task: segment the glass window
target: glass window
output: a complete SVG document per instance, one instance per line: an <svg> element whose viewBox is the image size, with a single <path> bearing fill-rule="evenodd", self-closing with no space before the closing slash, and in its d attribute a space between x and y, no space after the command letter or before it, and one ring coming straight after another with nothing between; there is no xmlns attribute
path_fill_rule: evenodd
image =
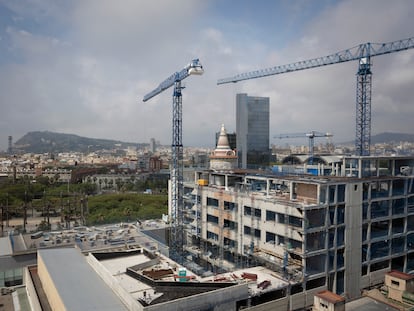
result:
<svg viewBox="0 0 414 311"><path fill-rule="evenodd" d="M319 198L320 204L322 204L326 203L326 186L320 186L320 194Z"/></svg>
<svg viewBox="0 0 414 311"><path fill-rule="evenodd" d="M208 214L207 215L207 222L214 223L214 224L218 224L218 217Z"/></svg>
<svg viewBox="0 0 414 311"><path fill-rule="evenodd" d="M328 189L329 189L329 203L331 204L335 203L335 194L336 186L334 185L330 185Z"/></svg>
<svg viewBox="0 0 414 311"><path fill-rule="evenodd" d="M329 217L330 225L334 225L336 223L334 222L335 216L335 206L330 206L329 209Z"/></svg>
<svg viewBox="0 0 414 311"><path fill-rule="evenodd" d="M295 227L301 228L302 226L302 219L294 216L289 216L289 224Z"/></svg>
<svg viewBox="0 0 414 311"><path fill-rule="evenodd" d="M246 235L250 235L251 233L251 228L247 226L244 226L244 234Z"/></svg>
<svg viewBox="0 0 414 311"><path fill-rule="evenodd" d="M411 215L407 217L407 231L413 231L414 229L414 215Z"/></svg>
<svg viewBox="0 0 414 311"><path fill-rule="evenodd" d="M380 201L372 202L371 205L371 217L372 219L380 217L384 217L389 215L389 200L383 200L385 201Z"/></svg>
<svg viewBox="0 0 414 311"><path fill-rule="evenodd" d="M361 262L363 262L367 261L368 246L367 244L363 244L362 247L362 255Z"/></svg>
<svg viewBox="0 0 414 311"><path fill-rule="evenodd" d="M368 237L367 235L368 231L368 224L363 224L362 231L362 242L367 241Z"/></svg>
<svg viewBox="0 0 414 311"><path fill-rule="evenodd" d="M272 211L266 210L266 221L276 221L276 213Z"/></svg>
<svg viewBox="0 0 414 311"><path fill-rule="evenodd" d="M252 210L252 208L248 206L244 206L244 215L251 216Z"/></svg>
<svg viewBox="0 0 414 311"><path fill-rule="evenodd" d="M372 199L377 198L384 198L388 196L389 192L389 181L383 181L379 182L373 182L371 185L371 197Z"/></svg>
<svg viewBox="0 0 414 311"><path fill-rule="evenodd" d="M392 232L393 234L402 233L404 230L404 219L402 218L392 219Z"/></svg>
<svg viewBox="0 0 414 311"><path fill-rule="evenodd" d="M343 224L344 222L345 206L346 205L338 205L337 210L337 224Z"/></svg>
<svg viewBox="0 0 414 311"><path fill-rule="evenodd" d="M337 246L341 246L344 245L344 227L338 227L337 230Z"/></svg>
<svg viewBox="0 0 414 311"><path fill-rule="evenodd" d="M405 199L403 198L398 199L392 200L392 214L395 215L400 214L404 214L405 206Z"/></svg>
<svg viewBox="0 0 414 311"><path fill-rule="evenodd" d="M335 229L329 229L328 235L329 233L328 240L328 248L332 248L334 246L335 234Z"/></svg>
<svg viewBox="0 0 414 311"><path fill-rule="evenodd" d="M235 211L237 211L237 203L232 202L224 201L224 210Z"/></svg>
<svg viewBox="0 0 414 311"><path fill-rule="evenodd" d="M387 236L389 231L389 224L388 220L386 221L373 222L371 225L371 239Z"/></svg>
<svg viewBox="0 0 414 311"><path fill-rule="evenodd" d="M261 210L256 208L254 210L254 217L261 219Z"/></svg>
<svg viewBox="0 0 414 311"><path fill-rule="evenodd" d="M209 197L207 197L207 205L209 206L218 207L219 205L219 201L216 199Z"/></svg>
<svg viewBox="0 0 414 311"><path fill-rule="evenodd" d="M380 242L372 243L371 246L371 260L374 259L381 258L385 256L389 255L390 248L389 243L388 241L378 241Z"/></svg>
<svg viewBox="0 0 414 311"><path fill-rule="evenodd" d="M368 203L363 203L362 206L362 212L363 220L367 220L368 218L367 219L368 215Z"/></svg>
<svg viewBox="0 0 414 311"><path fill-rule="evenodd" d="M396 238L392 239L392 254L396 254L404 251L404 237L398 237L400 238Z"/></svg>
<svg viewBox="0 0 414 311"><path fill-rule="evenodd" d="M372 272L380 270L389 268L389 260L384 260L386 261L382 261L377 263L371 264L370 271Z"/></svg>
<svg viewBox="0 0 414 311"><path fill-rule="evenodd" d="M393 196L404 195L405 191L405 180L401 179L397 180L394 180L392 183L392 194Z"/></svg>
<svg viewBox="0 0 414 311"><path fill-rule="evenodd" d="M345 185L341 184L339 186L338 184L338 189L337 194L338 198L337 199L338 203L346 202L345 201Z"/></svg>
<svg viewBox="0 0 414 311"><path fill-rule="evenodd" d="M338 249L337 252L337 267L335 268L339 269L343 267L344 265L344 249Z"/></svg>
<svg viewBox="0 0 414 311"><path fill-rule="evenodd" d="M266 231L266 243L268 243L275 244L276 242L276 234L269 232Z"/></svg>

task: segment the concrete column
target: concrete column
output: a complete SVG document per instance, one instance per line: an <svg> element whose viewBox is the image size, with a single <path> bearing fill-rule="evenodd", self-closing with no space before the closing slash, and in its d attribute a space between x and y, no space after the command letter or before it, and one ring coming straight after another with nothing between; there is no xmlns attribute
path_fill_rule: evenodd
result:
<svg viewBox="0 0 414 311"><path fill-rule="evenodd" d="M345 263L345 283L344 285L345 293L349 299L360 297L361 277L361 259L362 253L361 246L362 224L362 198L363 196L362 183L349 183L346 188L345 224Z"/></svg>

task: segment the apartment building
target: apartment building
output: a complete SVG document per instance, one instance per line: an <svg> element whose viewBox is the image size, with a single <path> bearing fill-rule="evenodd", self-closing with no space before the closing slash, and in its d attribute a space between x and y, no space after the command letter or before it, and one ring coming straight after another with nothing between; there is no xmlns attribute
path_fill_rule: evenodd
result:
<svg viewBox="0 0 414 311"><path fill-rule="evenodd" d="M197 253L198 258L213 267L224 270L228 270L253 264L262 264L290 282L289 294L303 296L308 293L327 289L348 299L359 297L362 290L383 283L385 272L397 270L407 273L414 273L414 188L413 157L352 157L343 157L342 162L327 169L317 170L309 166L301 167L289 175L246 170L200 171L195 172L194 181L185 183L185 205L187 228L187 249ZM303 305L308 305L311 300L303 298Z"/></svg>

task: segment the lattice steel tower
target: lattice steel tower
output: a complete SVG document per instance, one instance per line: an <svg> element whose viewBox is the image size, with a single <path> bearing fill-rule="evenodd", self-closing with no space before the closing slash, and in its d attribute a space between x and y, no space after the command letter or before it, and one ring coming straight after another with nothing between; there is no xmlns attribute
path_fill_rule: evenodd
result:
<svg viewBox="0 0 414 311"><path fill-rule="evenodd" d="M169 243L170 253L170 257L179 263L183 263L183 248L184 244L183 225L183 211L184 207L183 200L183 155L182 132L182 91L181 81L191 75L201 75L204 71L202 66L198 59L194 59L191 63L186 66L179 72L173 74L159 85L156 89L155 89L143 97L144 102L155 96L174 85L173 98L172 138L172 156L170 168L171 190L171 209L169 217L171 226Z"/></svg>

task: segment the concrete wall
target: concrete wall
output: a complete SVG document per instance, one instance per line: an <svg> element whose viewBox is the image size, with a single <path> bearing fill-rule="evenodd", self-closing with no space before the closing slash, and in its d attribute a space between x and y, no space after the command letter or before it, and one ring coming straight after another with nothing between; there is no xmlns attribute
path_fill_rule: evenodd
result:
<svg viewBox="0 0 414 311"><path fill-rule="evenodd" d="M66 308L62 300L48 271L44 263L41 253L38 253L38 275L47 298L52 310L58 310L65 311Z"/></svg>
<svg viewBox="0 0 414 311"><path fill-rule="evenodd" d="M201 310L228 311L236 311L236 301L247 299L248 295L248 288L247 283L233 286L204 293L167 302L145 307L144 311L173 311L180 310L184 311Z"/></svg>
<svg viewBox="0 0 414 311"><path fill-rule="evenodd" d="M320 287L315 289L314 289L275 300L255 306L250 307L243 310L250 311L265 311L286 310L292 310L301 309L312 306L314 302L314 296L319 292L326 289L325 287Z"/></svg>
<svg viewBox="0 0 414 311"><path fill-rule="evenodd" d="M130 295L119 283L111 274L92 254L88 254L88 256L86 256L86 260L88 263L103 280L121 300L126 307L131 311L142 311L144 310L143 306ZM53 309L56 310L61 310L59 309Z"/></svg>
<svg viewBox="0 0 414 311"><path fill-rule="evenodd" d="M26 291L30 306L32 311L42 311L42 310L39 299L38 298L34 284L29 271L28 267L25 267L24 270L25 285Z"/></svg>

